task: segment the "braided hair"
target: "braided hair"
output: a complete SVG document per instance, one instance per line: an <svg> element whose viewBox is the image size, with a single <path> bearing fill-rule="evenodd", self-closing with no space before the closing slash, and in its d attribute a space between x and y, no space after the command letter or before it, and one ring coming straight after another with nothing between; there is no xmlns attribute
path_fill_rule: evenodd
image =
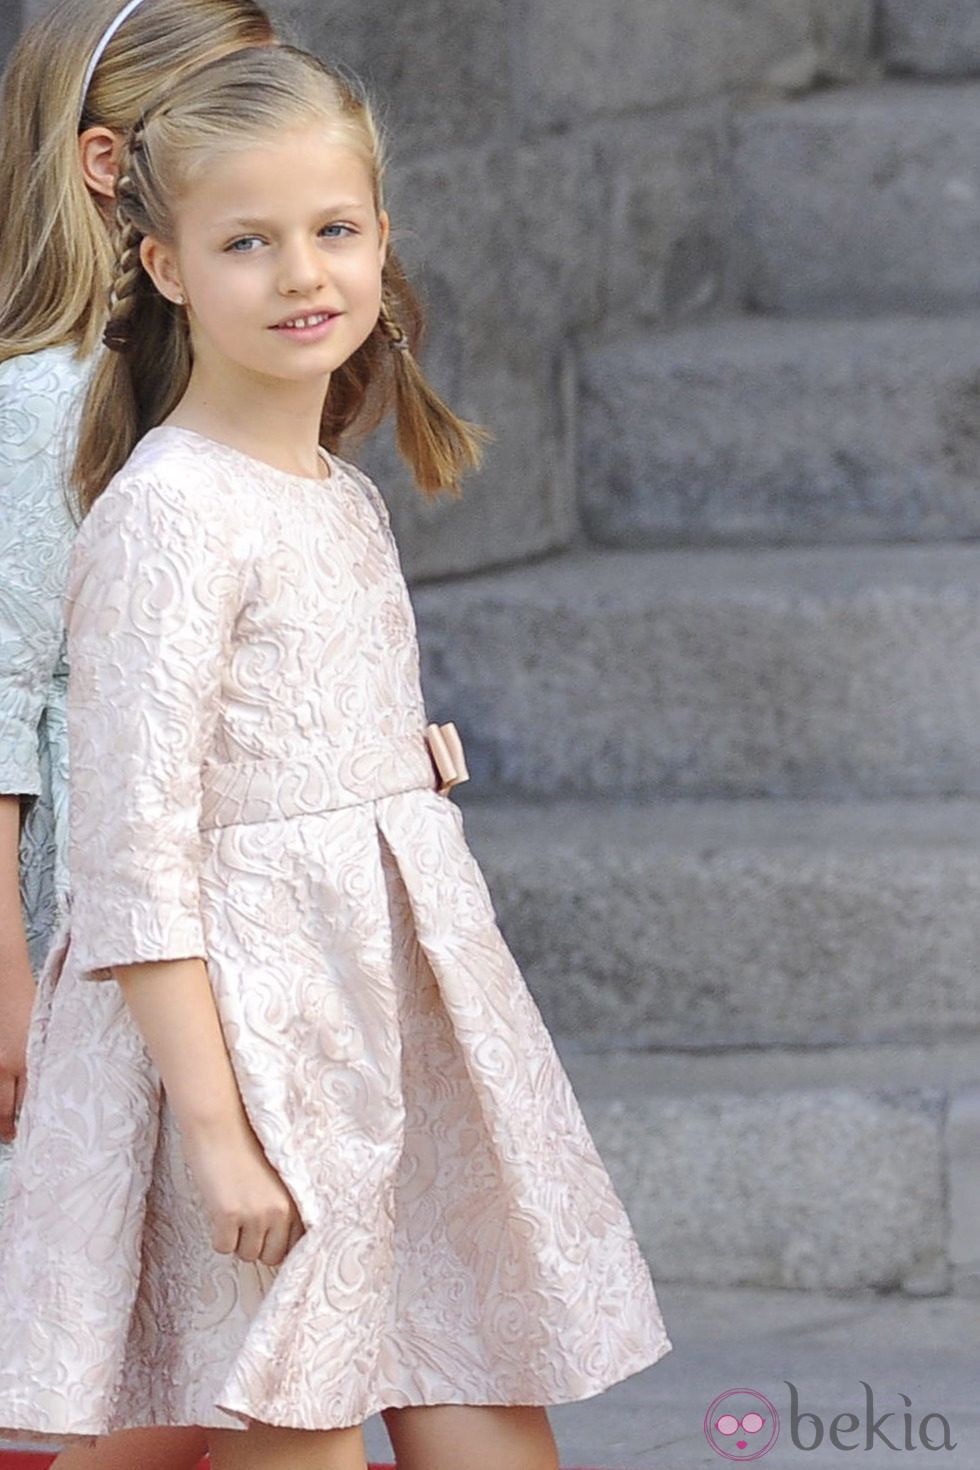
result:
<svg viewBox="0 0 980 1470"><path fill-rule="evenodd" d="M115 227L116 231L116 253L109 295L108 317L102 339L105 347L114 351L126 351L133 343L133 317L140 294L144 273L140 256L140 247L144 236L134 217L135 187L132 175L132 156L142 148L142 132L138 129L129 141L127 153L120 161L122 166L116 185Z"/></svg>
<svg viewBox="0 0 980 1470"><path fill-rule="evenodd" d="M192 362L187 316L158 293L141 263L141 244L152 227L145 201L148 164L142 119L121 150L114 219L115 256L108 299L108 314L102 340L106 351L98 364L88 396L74 472L81 508L85 511L124 462L145 433L168 416L187 388ZM88 411L91 406L105 425L103 432L89 431Z"/></svg>

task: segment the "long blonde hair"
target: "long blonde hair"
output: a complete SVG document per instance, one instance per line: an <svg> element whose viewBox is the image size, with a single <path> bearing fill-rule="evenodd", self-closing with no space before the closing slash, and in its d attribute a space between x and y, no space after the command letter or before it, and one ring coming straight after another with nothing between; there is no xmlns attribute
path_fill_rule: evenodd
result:
<svg viewBox="0 0 980 1470"><path fill-rule="evenodd" d="M0 361L55 345L74 344L81 356L94 350L103 327L114 256L106 223L81 174L77 135L95 125L126 134L133 128L148 102L189 71L239 48L268 44L275 39L270 20L254 0L147 0L122 26L107 48L84 100L81 94L86 69L101 37L121 8L122 0L62 0L22 36L7 67L0 110L0 194L5 206L0 232Z"/></svg>
<svg viewBox="0 0 980 1470"><path fill-rule="evenodd" d="M147 235L172 244L176 235L175 209L194 178L227 155L272 139L289 127L314 126L359 154L371 171L376 209L383 210L383 144L366 98L350 80L291 47L275 47L229 55L185 77L146 113L123 149L117 186L117 262L104 341L109 349L98 364L85 407L74 476L83 512L89 508L144 434L167 417L185 393L193 364L188 316L158 293L140 262L140 245ZM393 406L397 413L397 443L423 491L456 490L465 467L478 465L483 432L457 418L428 385L415 357L424 322L420 305L395 252L389 251L383 270L380 318L366 342L332 375L321 423L321 444L333 451L347 434L366 435Z"/></svg>

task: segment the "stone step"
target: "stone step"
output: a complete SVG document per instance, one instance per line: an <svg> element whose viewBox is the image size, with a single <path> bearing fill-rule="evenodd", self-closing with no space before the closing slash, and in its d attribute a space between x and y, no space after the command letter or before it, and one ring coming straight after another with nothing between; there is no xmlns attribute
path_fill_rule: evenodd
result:
<svg viewBox="0 0 980 1470"><path fill-rule="evenodd" d="M761 89L805 88L820 83L850 81L867 72L874 28L874 0L752 0L751 4L733 5L727 0L619 0L614 4L574 0L537 0L508 16L512 61L524 107L524 125L530 130L569 128L586 117L617 116L687 104L724 92L745 93ZM367 62L382 48L376 35L367 48ZM446 63L451 72L457 57L447 55ZM404 61L395 75L405 73Z"/></svg>
<svg viewBox="0 0 980 1470"><path fill-rule="evenodd" d="M758 1285L851 1291L866 1288L932 1293L975 1285L980 1242L976 1200L980 1174L980 1047L976 1043L919 1048L890 1047L738 1052L719 1057L626 1054L600 1058L565 1053L564 1059L598 1146L633 1221L641 1245L660 1280L720 1285Z"/></svg>
<svg viewBox="0 0 980 1470"><path fill-rule="evenodd" d="M924 1041L980 1035L980 801L812 803L808 802L559 803L466 803L466 831L487 876L501 924L552 1033L570 1046L597 1053L633 1049Z"/></svg>
<svg viewBox="0 0 980 1470"><path fill-rule="evenodd" d="M844 315L893 311L954 312L980 303L980 84L887 82L872 86L845 89L744 113L738 121L735 169L739 227L744 247L748 300L760 310L799 315Z"/></svg>
<svg viewBox="0 0 980 1470"><path fill-rule="evenodd" d="M980 535L980 316L956 320L891 317L876 321L733 320L607 345L584 354L580 370L580 444L578 477L583 518L591 539L606 546L743 545L964 538Z"/></svg>
<svg viewBox="0 0 980 1470"><path fill-rule="evenodd" d="M980 545L638 552L581 552L506 572L416 590L429 705L435 719L455 719L468 743L475 792L496 795L856 796L980 794Z"/></svg>
<svg viewBox="0 0 980 1470"><path fill-rule="evenodd" d="M929 76L960 77L980 74L980 11L975 0L944 0L931 4L918 0L879 0L879 35L881 52L887 68L893 72Z"/></svg>

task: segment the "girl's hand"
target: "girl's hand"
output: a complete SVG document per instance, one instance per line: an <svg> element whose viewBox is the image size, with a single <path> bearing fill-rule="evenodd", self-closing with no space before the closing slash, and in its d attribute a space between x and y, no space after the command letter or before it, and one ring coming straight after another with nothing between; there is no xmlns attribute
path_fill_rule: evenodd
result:
<svg viewBox="0 0 980 1470"><path fill-rule="evenodd" d="M143 963L115 968L116 977L155 1063L180 1130L186 1161L210 1219L214 1248L222 1254L236 1254L245 1261L278 1266L304 1230L291 1195L265 1155L249 1123L224 1041L205 963L200 957Z"/></svg>
<svg viewBox="0 0 980 1470"><path fill-rule="evenodd" d="M28 1030L35 992L35 986L25 951L19 945L12 954L8 954L0 941L0 1140L7 1143L13 1141L26 1086L26 1053Z"/></svg>
<svg viewBox="0 0 980 1470"><path fill-rule="evenodd" d="M212 1242L217 1253L236 1254L245 1262L259 1261L271 1268L280 1265L304 1231L294 1200L265 1155L243 1112L239 1121L221 1126L195 1125L184 1132L183 1141L189 1170L202 1196L211 1222Z"/></svg>

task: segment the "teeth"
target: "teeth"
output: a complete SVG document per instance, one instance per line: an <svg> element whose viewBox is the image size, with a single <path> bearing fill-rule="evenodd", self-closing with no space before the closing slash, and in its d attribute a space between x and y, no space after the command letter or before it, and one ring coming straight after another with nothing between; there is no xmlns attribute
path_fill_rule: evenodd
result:
<svg viewBox="0 0 980 1470"><path fill-rule="evenodd" d="M328 320L328 314L320 314L312 316L293 319L283 325L290 328L302 329L308 327L318 325Z"/></svg>

